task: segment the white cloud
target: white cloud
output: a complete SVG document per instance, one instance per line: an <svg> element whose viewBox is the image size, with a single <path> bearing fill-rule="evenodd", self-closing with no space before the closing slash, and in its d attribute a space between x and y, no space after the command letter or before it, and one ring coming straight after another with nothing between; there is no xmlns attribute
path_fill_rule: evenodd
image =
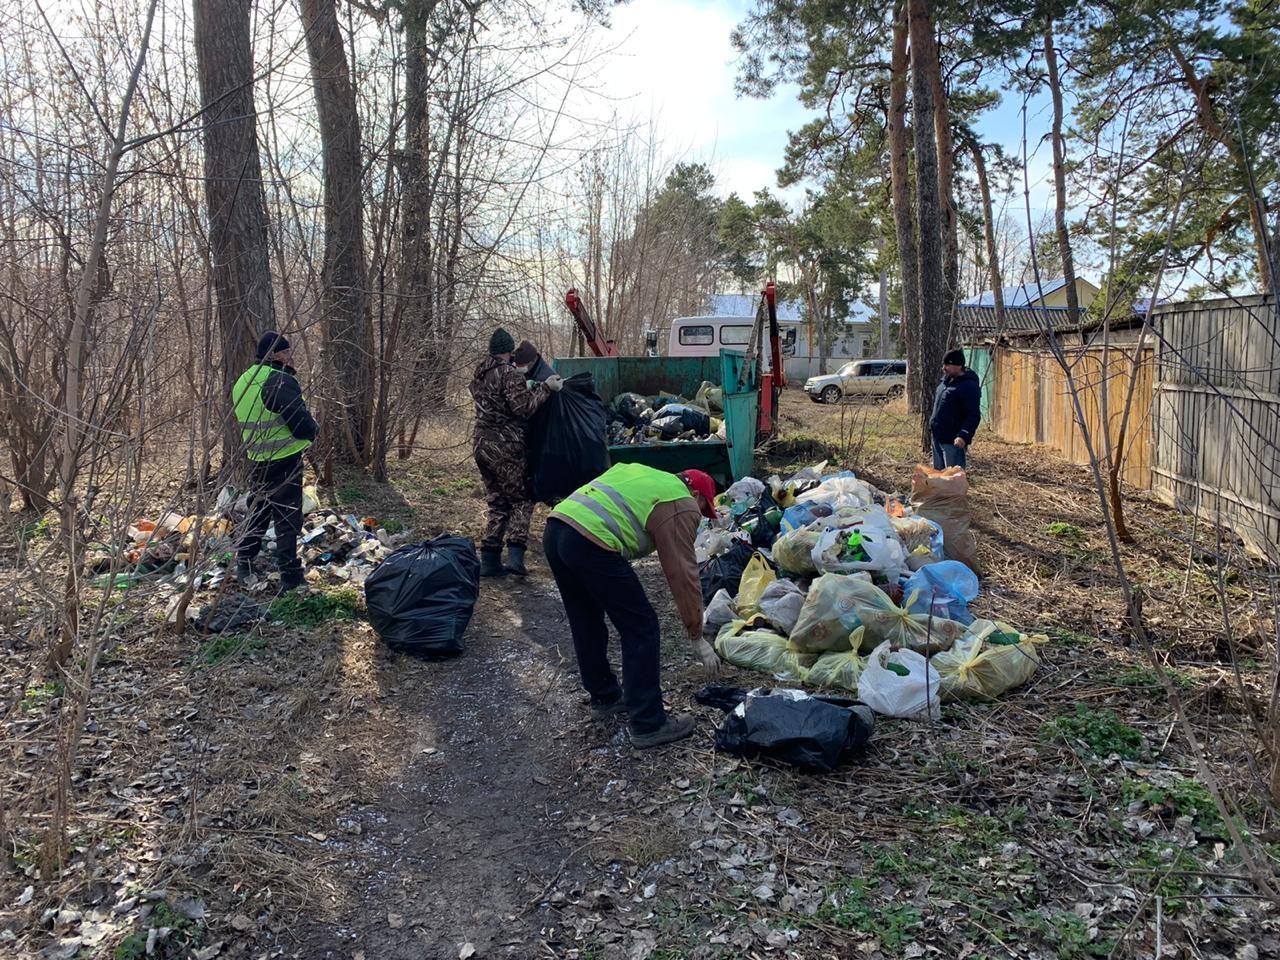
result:
<svg viewBox="0 0 1280 960"><path fill-rule="evenodd" d="M601 58L591 85L597 94L583 98L577 111L586 118L604 120L612 110L634 122L654 125L665 156L706 162L715 171L721 193L737 192L745 197L762 188L776 189L776 170L782 163L789 129L798 128L806 119L792 88L782 89L768 100L740 98L733 91L738 69L730 34L752 8L745 0L640 0L611 10L611 30L595 42L617 47Z"/></svg>

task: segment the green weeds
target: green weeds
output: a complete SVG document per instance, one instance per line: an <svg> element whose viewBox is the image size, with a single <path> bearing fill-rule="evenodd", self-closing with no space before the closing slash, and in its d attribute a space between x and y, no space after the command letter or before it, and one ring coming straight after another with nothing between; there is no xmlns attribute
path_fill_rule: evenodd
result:
<svg viewBox="0 0 1280 960"><path fill-rule="evenodd" d="M152 957L161 960L176 960L190 955L192 947L199 946L203 941L205 930L203 923L192 920L175 911L164 902L159 902L144 921L144 925L130 933L115 949L112 955L113 960L145 960ZM149 951L147 946L150 930L169 928L168 936L154 945L154 949Z"/></svg>
<svg viewBox="0 0 1280 960"><path fill-rule="evenodd" d="M25 690L22 700L21 707L24 712L43 710L55 699L59 699L64 695L65 689L63 682L56 680L51 680L32 685Z"/></svg>
<svg viewBox="0 0 1280 960"><path fill-rule="evenodd" d="M1045 531L1058 539L1077 544L1083 542L1086 538L1086 534L1080 527L1069 523L1059 521L1050 523L1045 527Z"/></svg>
<svg viewBox="0 0 1280 960"><path fill-rule="evenodd" d="M197 656L197 663L206 666L213 666L242 655L250 655L267 647L267 639L258 633L248 634L230 633L216 635L208 638L201 646Z"/></svg>
<svg viewBox="0 0 1280 960"><path fill-rule="evenodd" d="M1047 742L1065 742L1069 744L1083 744L1095 755L1102 758L1115 754L1126 760L1138 760L1145 751L1145 743L1139 732L1119 719L1114 712L1107 710L1095 710L1079 704L1073 714L1067 714L1042 724L1039 732L1041 739Z"/></svg>
<svg viewBox="0 0 1280 960"><path fill-rule="evenodd" d="M356 590L348 587L329 591L300 593L296 591L285 594L274 601L271 607L272 619L287 626L302 628L312 628L331 621L350 621L357 618L360 608L360 597Z"/></svg>

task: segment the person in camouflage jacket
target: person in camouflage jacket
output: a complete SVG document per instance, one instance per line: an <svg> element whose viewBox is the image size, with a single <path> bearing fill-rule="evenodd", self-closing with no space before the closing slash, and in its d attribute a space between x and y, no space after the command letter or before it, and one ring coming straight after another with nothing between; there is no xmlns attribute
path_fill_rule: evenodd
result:
<svg viewBox="0 0 1280 960"><path fill-rule="evenodd" d="M533 504L529 483L525 423L544 402L562 387L563 380L554 374L530 390L524 377L511 362L515 339L500 327L491 335L488 356L476 369L469 388L475 405L473 453L485 487L488 518L481 546L481 576L499 576L508 572L523 576L527 574L524 559ZM504 568L501 557L504 535L508 550L508 561Z"/></svg>

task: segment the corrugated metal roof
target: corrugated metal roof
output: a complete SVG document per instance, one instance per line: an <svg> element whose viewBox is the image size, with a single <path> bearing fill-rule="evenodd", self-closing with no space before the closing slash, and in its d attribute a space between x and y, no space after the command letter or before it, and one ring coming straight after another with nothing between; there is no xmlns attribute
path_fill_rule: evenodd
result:
<svg viewBox="0 0 1280 960"><path fill-rule="evenodd" d="M759 295L747 295L725 294L712 296L709 300L706 315L720 317L741 317L754 318L759 300ZM856 300L849 304L848 315L843 319L847 323L868 323L878 320L878 306L862 300ZM777 302L778 320L789 322L804 322L806 318L803 305L799 300Z"/></svg>

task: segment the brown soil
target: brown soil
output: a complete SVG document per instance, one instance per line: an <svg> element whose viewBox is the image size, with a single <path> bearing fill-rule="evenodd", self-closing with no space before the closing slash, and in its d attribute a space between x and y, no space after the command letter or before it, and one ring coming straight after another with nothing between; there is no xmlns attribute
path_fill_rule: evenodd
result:
<svg viewBox="0 0 1280 960"><path fill-rule="evenodd" d="M0 954L141 957L120 950L162 925L152 956L350 958L556 957L630 960L723 957L1151 957L1158 937L1168 957L1280 956L1274 916L1198 792L1169 801L1163 785L1195 776L1195 761L1125 624L1087 472L1045 453L981 438L973 453L974 513L987 580L974 612L1053 634L1033 683L995 703L949 706L937 725L882 720L869 753L826 778L715 754L712 736L719 714L691 703L703 679L689 657L656 561L638 566L664 625L664 684L669 705L699 717L694 738L661 750L633 752L621 724L589 721L557 592L535 548L528 581L485 582L462 658L430 664L387 653L364 621L335 621L308 630L267 624L218 664L202 662L209 641L158 632L154 591L129 595L139 614L106 648L75 777L74 853L63 876L45 884L35 877L34 846L47 819L47 782L62 698L36 696L41 634L20 614L5 630L0 680L12 763L4 781L6 863L0 875ZM1268 838L1270 804L1251 772L1261 755L1241 705L1261 703L1276 630L1245 561L1231 555L1238 644L1265 665L1244 663L1242 688L1223 659L1213 571L1188 559L1187 525L1173 511L1137 494L1128 503L1140 542L1123 555L1146 589L1145 612L1179 676L1186 710L1252 829ZM353 510L401 520L426 536L446 527L477 536L484 506L463 449L395 465L390 488L348 478L335 495ZM912 453L904 418L880 406L823 408L788 394L783 424L805 455L826 448L885 490L907 490ZM1100 755L1045 731L1084 704L1095 717L1107 709L1141 736L1137 760ZM753 686L765 678L727 670L727 682Z"/></svg>

